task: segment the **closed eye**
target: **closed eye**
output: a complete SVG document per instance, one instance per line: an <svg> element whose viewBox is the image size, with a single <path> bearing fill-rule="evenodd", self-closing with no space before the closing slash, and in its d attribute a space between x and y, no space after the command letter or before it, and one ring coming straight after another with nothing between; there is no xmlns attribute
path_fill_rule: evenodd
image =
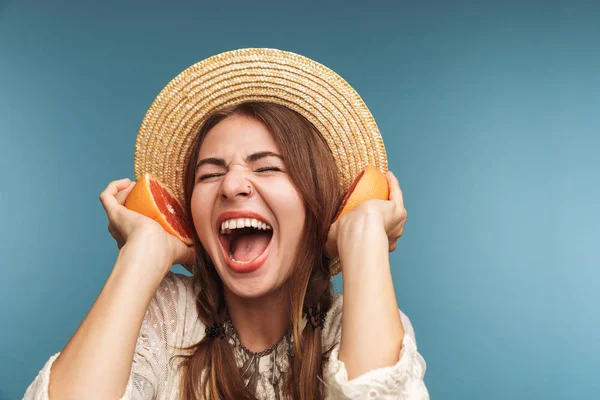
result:
<svg viewBox="0 0 600 400"><path fill-rule="evenodd" d="M277 167L263 167L265 168L260 168L255 171L257 172L274 171L281 171L281 169Z"/></svg>
<svg viewBox="0 0 600 400"><path fill-rule="evenodd" d="M207 179L224 175L224 173L213 173L211 174L207 174L199 176L197 180L198 182L203 181ZM282 172L282 170L278 167L265 167L255 170L255 172L259 172L276 171Z"/></svg>
<svg viewBox="0 0 600 400"><path fill-rule="evenodd" d="M207 174L199 176L197 180L198 182L203 181L210 178L220 176L225 174L219 173L214 173L212 174Z"/></svg>

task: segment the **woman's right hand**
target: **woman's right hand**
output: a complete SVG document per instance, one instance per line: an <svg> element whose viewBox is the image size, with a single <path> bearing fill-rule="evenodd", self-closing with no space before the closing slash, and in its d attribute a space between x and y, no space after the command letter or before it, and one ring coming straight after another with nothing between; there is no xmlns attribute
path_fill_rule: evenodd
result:
<svg viewBox="0 0 600 400"><path fill-rule="evenodd" d="M195 257L194 246L189 247L176 237L170 234L157 222L152 219L134 211L127 209L124 204L127 197L136 183L128 178L110 182L105 190L99 196L109 221L108 230L116 241L119 250L127 243L145 243L143 251L155 251L158 257L165 257L164 261L170 266L174 264L193 264Z"/></svg>

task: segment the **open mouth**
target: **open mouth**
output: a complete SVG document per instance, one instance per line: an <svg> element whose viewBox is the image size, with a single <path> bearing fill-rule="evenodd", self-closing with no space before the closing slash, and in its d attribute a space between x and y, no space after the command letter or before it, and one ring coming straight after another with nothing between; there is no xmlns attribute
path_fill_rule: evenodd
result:
<svg viewBox="0 0 600 400"><path fill-rule="evenodd" d="M272 227L265 223L256 219L240 218L225 221L220 225L219 240L221 246L229 267L239 272L249 272L259 268L263 264L267 257L273 235L273 231Z"/></svg>

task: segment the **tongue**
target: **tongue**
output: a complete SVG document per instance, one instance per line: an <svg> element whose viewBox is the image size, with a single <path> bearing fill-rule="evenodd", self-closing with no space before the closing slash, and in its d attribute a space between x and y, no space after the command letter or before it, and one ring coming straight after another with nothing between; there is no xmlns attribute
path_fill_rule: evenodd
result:
<svg viewBox="0 0 600 400"><path fill-rule="evenodd" d="M250 261L256 258L264 252L271 239L272 233L261 232L244 234L232 240L231 247L233 258L238 261Z"/></svg>

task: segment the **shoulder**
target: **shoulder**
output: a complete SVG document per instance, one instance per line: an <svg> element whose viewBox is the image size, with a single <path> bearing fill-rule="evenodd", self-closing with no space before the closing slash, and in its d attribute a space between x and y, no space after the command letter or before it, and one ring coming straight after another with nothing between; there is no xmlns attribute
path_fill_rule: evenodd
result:
<svg viewBox="0 0 600 400"><path fill-rule="evenodd" d="M322 335L322 340L325 345L335 345L341 338L342 322L343 300L343 295L340 294L335 295L330 309L327 314ZM416 344L414 329L409 318L402 310L398 309L405 333L412 337Z"/></svg>
<svg viewBox="0 0 600 400"><path fill-rule="evenodd" d="M195 297L194 286L194 282L193 277L169 271L165 276L161 282L157 290L156 295L171 294L191 295L191 296Z"/></svg>
<svg viewBox="0 0 600 400"><path fill-rule="evenodd" d="M165 276L159 285L151 301L151 305L162 308L165 307L175 307L174 312L177 307L187 305L194 302L197 293L194 290L194 281L192 277L176 273L169 271Z"/></svg>
<svg viewBox="0 0 600 400"><path fill-rule="evenodd" d="M195 286L193 277L180 274L169 271L162 280L153 297L149 305L145 318L146 323L155 328L158 326L163 326L162 333L168 333L178 342L186 339L188 335L195 336L197 330L201 329L201 323L198 317L196 305L196 293Z"/></svg>

